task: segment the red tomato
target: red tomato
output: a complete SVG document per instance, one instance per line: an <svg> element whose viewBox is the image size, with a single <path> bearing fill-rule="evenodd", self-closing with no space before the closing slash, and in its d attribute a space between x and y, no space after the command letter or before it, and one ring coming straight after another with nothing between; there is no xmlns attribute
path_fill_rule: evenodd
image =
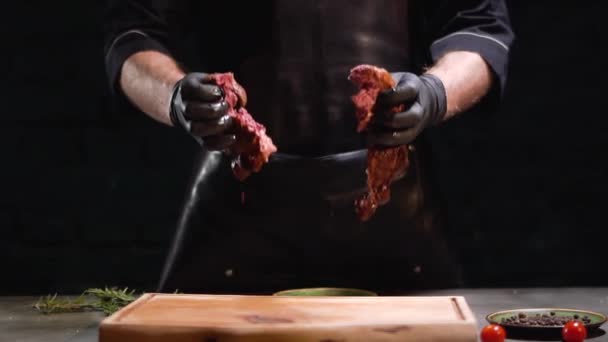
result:
<svg viewBox="0 0 608 342"><path fill-rule="evenodd" d="M491 324L484 327L481 332L480 336L482 342L501 342L505 341L506 336L506 332L504 328L497 324Z"/></svg>
<svg viewBox="0 0 608 342"><path fill-rule="evenodd" d="M580 342L584 341L587 336L587 332L586 328L582 322L578 321L569 321L562 330L562 336L565 342Z"/></svg>

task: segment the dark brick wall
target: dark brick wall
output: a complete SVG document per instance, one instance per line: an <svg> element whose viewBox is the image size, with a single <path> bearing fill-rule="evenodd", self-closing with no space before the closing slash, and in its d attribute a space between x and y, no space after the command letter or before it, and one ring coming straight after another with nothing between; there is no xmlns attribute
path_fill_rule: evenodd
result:
<svg viewBox="0 0 608 342"><path fill-rule="evenodd" d="M0 153L2 160L0 171L0 261L2 270L0 292L17 293L63 291L78 292L89 286L120 285L147 289L156 282L189 174L195 147L191 140L140 115L122 115L112 112L103 66L102 38L100 28L102 2L70 1L57 4L40 1L13 2L1 15L3 41L1 94L3 107L0 123Z"/></svg>
<svg viewBox="0 0 608 342"><path fill-rule="evenodd" d="M604 157L608 146L608 120L605 115L606 83L607 71L602 65L607 56L605 16L608 8L605 2L581 1L569 3L545 1L510 1L513 23L518 38L512 52L511 75L504 103L499 113L486 122L465 116L449 124L435 150L438 161L438 178L447 200L453 230L463 250L464 260L476 285L588 285L607 284L608 280L601 268L607 239L605 197L608 192L608 159Z"/></svg>
<svg viewBox="0 0 608 342"><path fill-rule="evenodd" d="M142 116L112 114L104 75L100 24L102 1L70 1L64 2L22 1L6 4L0 15L2 44L0 98L3 110L0 119L0 280L0 293L78 292L89 286L118 285L149 289L156 281L188 178L195 147L191 140ZM551 1L512 1L512 18L519 38L513 52L512 74L504 105L499 113L486 121L466 117L448 124L435 148L438 181L447 200L452 229L476 285L531 285L606 284L601 271L604 246L608 236L606 221L608 122L604 114L606 72L603 64L606 59L604 15L608 6L598 1L577 1L568 5Z"/></svg>

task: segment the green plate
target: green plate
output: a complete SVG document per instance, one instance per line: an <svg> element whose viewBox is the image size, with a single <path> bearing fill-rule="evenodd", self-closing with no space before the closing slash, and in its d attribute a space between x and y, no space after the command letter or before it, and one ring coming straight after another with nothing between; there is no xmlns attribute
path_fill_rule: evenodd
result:
<svg viewBox="0 0 608 342"><path fill-rule="evenodd" d="M344 288L333 288L325 287L323 288L311 288L293 289L281 291L274 294L276 296L377 296L375 292L360 289Z"/></svg>

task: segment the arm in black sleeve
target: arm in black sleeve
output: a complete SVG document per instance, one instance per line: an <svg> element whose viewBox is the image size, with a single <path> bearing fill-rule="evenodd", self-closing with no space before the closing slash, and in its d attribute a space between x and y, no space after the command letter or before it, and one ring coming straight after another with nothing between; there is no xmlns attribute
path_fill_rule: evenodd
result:
<svg viewBox="0 0 608 342"><path fill-rule="evenodd" d="M170 0L163 1L143 0L109 0L106 6L104 16L104 48L106 72L111 89L114 94L120 93L119 88L120 71L125 60L133 54L142 51L157 51L172 56L177 40L187 29L185 14L189 11L189 5L186 1Z"/></svg>
<svg viewBox="0 0 608 342"><path fill-rule="evenodd" d="M499 93L503 92L506 82L509 57L509 51L514 40L514 35L511 26L507 7L504 0L444 0L425 2L430 6L426 8L426 30L429 36L430 52L434 63L446 53L452 51L469 51L478 53L489 65L498 80Z"/></svg>

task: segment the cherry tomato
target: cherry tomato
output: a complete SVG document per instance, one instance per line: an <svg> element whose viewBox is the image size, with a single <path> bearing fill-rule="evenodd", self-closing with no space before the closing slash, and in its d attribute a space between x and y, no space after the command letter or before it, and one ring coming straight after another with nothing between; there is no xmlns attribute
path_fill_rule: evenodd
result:
<svg viewBox="0 0 608 342"><path fill-rule="evenodd" d="M569 342L581 342L585 340L587 336L587 332L586 328L582 322L574 320L575 321L570 321L566 324L562 330L562 336L564 341Z"/></svg>
<svg viewBox="0 0 608 342"><path fill-rule="evenodd" d="M504 328L497 324L491 324L484 327L481 332L480 336L482 342L501 342L505 341L506 336L506 332Z"/></svg>

